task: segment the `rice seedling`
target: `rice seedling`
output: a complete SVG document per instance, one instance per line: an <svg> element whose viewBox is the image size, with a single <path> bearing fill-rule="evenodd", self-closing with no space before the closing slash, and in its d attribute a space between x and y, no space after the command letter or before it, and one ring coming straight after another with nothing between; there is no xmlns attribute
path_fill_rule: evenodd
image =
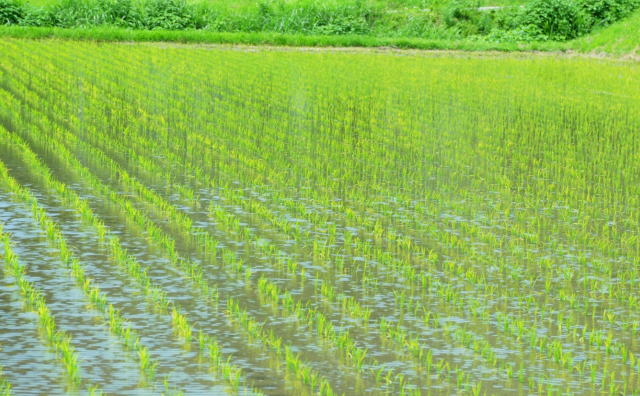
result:
<svg viewBox="0 0 640 396"><path fill-rule="evenodd" d="M294 394L424 394L430 392L465 394L525 393L550 394L637 394L640 388L638 292L639 282L638 142L633 133L638 122L637 65L624 62L503 56L483 57L240 50L4 40L0 45L0 86L2 135L0 157L17 155L36 181L82 218L109 253L113 270L126 275L141 294L130 298L146 303L173 328L173 337L196 352L234 393L257 380L262 391ZM97 310L110 314L105 294L83 281L81 268L71 266L72 274ZM154 252L159 264L150 265L127 249L128 238ZM108 319L125 344L138 345L113 313ZM73 246L57 244L63 262L73 263ZM45 222L41 227L52 242L59 231ZM163 277L172 277L189 290L175 291ZM153 355L151 346L136 357L143 362ZM260 378L259 371L274 374L273 378Z"/></svg>
<svg viewBox="0 0 640 396"><path fill-rule="evenodd" d="M5 396L11 396L12 394L12 390L11 383L5 378L3 374L2 368L0 365L0 395Z"/></svg>
<svg viewBox="0 0 640 396"><path fill-rule="evenodd" d="M37 314L39 327L44 341L56 355L60 362L64 366L69 382L69 384L72 389L81 384L80 369L77 356L71 343L70 337L63 331L57 328L55 319L52 315L42 294L27 278L26 269L19 261L12 249L9 236L3 232L3 226L0 222L0 238L3 244L3 252L4 269L7 276L11 276L13 281L18 288L25 304L26 308ZM8 394L10 391L10 387L7 383L4 387Z"/></svg>
<svg viewBox="0 0 640 396"><path fill-rule="evenodd" d="M134 350L138 357L141 371L149 381L153 381L157 364L151 357L147 348L142 344L139 336L125 324L125 320L115 307L108 303L106 296L95 287L91 287L91 280L85 277L77 259L71 255L61 234L55 223L50 220L42 209L38 207L37 201L28 190L20 186L14 179L9 176L5 167L0 162L0 175L11 191L26 202L31 204L35 216L47 231L47 236L57 244L62 252L61 256L68 261L63 263L71 268L72 273L97 307L102 307L101 312L107 316L110 330L123 339L123 343ZM109 242L104 241L114 250L114 259L121 260L120 265L126 268L127 272L142 284L147 295L159 309L165 312L171 312L172 322L180 336L189 341L192 331L186 319L176 311L176 306L169 302L162 291L153 284L139 264L121 248L117 237L113 236L102 222L95 217L88 205L71 190L67 189L65 185L53 179L49 171L29 149L17 135L4 135L15 145L19 147L26 163L30 164L31 169L46 183L51 190L63 196L65 201L74 208L83 207L86 220L106 237ZM240 370L228 362L216 362L215 370L221 370L226 373L232 372L236 374L232 377L228 373L225 377L231 384L233 389L237 390L240 380ZM205 346L216 345L215 340L209 339ZM6 133L1 128L0 133Z"/></svg>
<svg viewBox="0 0 640 396"><path fill-rule="evenodd" d="M323 314L309 307L302 307L298 305L288 314L293 314L311 326L318 327L317 333L321 338L334 344L356 369L361 370L362 363L366 352L356 346L347 333L338 336L331 324L327 322ZM145 219L145 215L136 210L130 203L117 198L111 191L108 196L122 206L124 211L133 218L140 228L144 229L151 234L151 238L165 251L170 261L181 267L190 269L190 277L202 286L198 288L204 293L210 289L199 274L202 270L197 267L195 263L185 261L179 258L174 249L174 242L171 237L167 235L150 221ZM188 342L192 335L185 319L174 309L172 313L172 322L176 328L178 334ZM240 272L241 262L233 253L227 251L221 256L224 264L231 267L233 271ZM85 179L93 180L92 187L97 191L108 191L101 183L84 171ZM327 385L320 385L329 392L331 388ZM65 149L60 146L58 152L64 153ZM293 302L289 294L286 300ZM82 169L79 164L75 169ZM120 255L126 254L118 250ZM213 299L212 304L217 304ZM162 304L163 308L168 304ZM293 308L292 302L289 307ZM169 207L165 206L168 212Z"/></svg>
<svg viewBox="0 0 640 396"><path fill-rule="evenodd" d="M319 326L317 333L322 339L334 343L337 347L356 369L361 370L366 351L357 348L348 334L337 335L332 325L327 322L324 315L309 307L294 306L293 301L290 294L286 293L283 299L285 306L285 315L293 314L311 326ZM152 229L151 233L167 251L168 256L173 262L178 259L174 251L172 239L164 234L151 223L143 219L143 215L138 213L130 205L125 208L132 217L140 220L139 226L148 230ZM238 266L241 266L241 261L236 258L234 253L223 252L222 259L223 263L233 266L239 272ZM369 313L360 311L357 305L350 311L363 317L366 323ZM273 297L274 293L278 294L276 285L270 284L272 290L272 303L277 306L279 299ZM353 300L341 294L342 305L353 304ZM178 333L183 334L187 340L191 337L178 326ZM259 290L265 290L266 280L262 278ZM198 282L202 282L201 276L191 274ZM324 295L330 290L327 286L323 284ZM189 229L189 220L182 222ZM164 204L165 208L170 211L170 207ZM100 182L95 182L92 187L95 187ZM290 272L293 266L289 265ZM121 175L126 175L123 170ZM204 289L208 290L205 283ZM145 187L138 187L139 190ZM218 245L214 240L213 244Z"/></svg>
<svg viewBox="0 0 640 396"><path fill-rule="evenodd" d="M140 341L139 335L129 327L120 312L109 303L106 294L93 284L92 280L86 276L82 265L70 250L65 239L56 223L51 220L44 210L40 207L36 198L26 189L22 187L13 179L9 176L4 165L0 164L0 174L3 182L7 184L10 190L26 204L31 206L34 217L46 232L49 243L58 250L62 265L71 272L70 273L87 298L93 305L105 318L111 332L118 337L126 348L134 349L140 357L140 365L141 371L146 377L150 384L153 380L155 363L149 361L146 349ZM14 135L9 135L0 127L0 135L18 146L25 144ZM26 157L25 161L30 164L36 169L40 167L37 158L28 156L29 150L22 151ZM50 174L44 174L48 178L53 185Z"/></svg>

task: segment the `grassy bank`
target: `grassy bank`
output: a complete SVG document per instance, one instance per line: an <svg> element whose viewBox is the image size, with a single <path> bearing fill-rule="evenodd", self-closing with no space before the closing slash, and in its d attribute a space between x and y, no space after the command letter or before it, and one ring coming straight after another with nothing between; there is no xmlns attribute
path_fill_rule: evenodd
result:
<svg viewBox="0 0 640 396"><path fill-rule="evenodd" d="M107 26L120 29L142 30L195 31L218 33L258 33L315 36L368 36L401 42L406 39L486 41L508 43L572 40L625 18L640 6L640 0L610 0L595 3L590 0L530 0L520 4L516 0L507 6L487 7L483 0L410 0L387 3L379 0L245 0L238 3L225 0L215 2L201 0L57 0L38 5L26 0L0 0L0 25L75 29L80 28L92 29ZM349 38L337 41L353 41Z"/></svg>
<svg viewBox="0 0 640 396"><path fill-rule="evenodd" d="M503 43L473 40L448 40L390 37L376 37L361 35L315 35L287 34L264 32L243 33L215 32L191 30L184 31L136 30L108 27L66 29L60 28L36 27L3 26L0 30L0 36L18 38L38 39L51 38L96 41L107 41L163 42L190 43L264 45L272 45L310 47L387 47L409 49L437 50L442 49L477 51L539 51L562 50L566 47L563 43L548 42L518 43Z"/></svg>
<svg viewBox="0 0 640 396"><path fill-rule="evenodd" d="M571 48L583 52L598 52L610 54L621 55L627 54L640 56L640 12L637 12L627 19L570 43Z"/></svg>
<svg viewBox="0 0 640 396"><path fill-rule="evenodd" d="M405 49L485 51L570 51L602 53L614 55L640 55L640 11L606 27L605 21L613 20L610 14L597 12L601 22L593 32L569 41L551 40L547 35L537 40L527 36L529 30L515 27L509 31L495 32L485 35L464 35L458 26L451 29L429 30L429 21L416 19L417 3L406 3L414 8L401 10L397 3L389 3L387 11L395 10L400 12L390 15L370 14L373 30L353 28L355 19L339 19L340 13L330 7L315 15L311 7L304 10L314 17L308 20L299 15L295 19L278 22L281 15L265 15L261 23L248 17L243 23L215 26L178 26L171 28L150 28L142 26L120 26L90 18L84 22L80 14L66 16L76 24L63 24L64 18L56 21L64 26L27 26L19 24L0 24L0 36L18 38L40 39L48 38L101 41L164 42L189 43L263 45L309 47L386 47ZM242 7L249 7L249 2L236 4L236 8L235 15L253 15ZM374 1L361 6L353 16L370 6L374 9L380 10ZM76 3L76 11L83 9L79 0L67 0ZM210 16L211 20L226 20L219 15ZM86 18L94 11L84 9ZM527 10L535 10L530 1ZM165 15L177 15L174 10ZM539 4L547 0L538 0ZM116 2L125 0L111 0Z"/></svg>

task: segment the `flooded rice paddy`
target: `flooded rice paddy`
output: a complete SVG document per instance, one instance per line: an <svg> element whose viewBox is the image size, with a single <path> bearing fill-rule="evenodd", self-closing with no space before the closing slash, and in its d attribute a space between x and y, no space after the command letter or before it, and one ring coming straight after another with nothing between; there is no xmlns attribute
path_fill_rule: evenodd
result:
<svg viewBox="0 0 640 396"><path fill-rule="evenodd" d="M0 47L0 394L183 394L312 395L407 394L534 395L640 395L640 89L640 69L636 63L573 58L409 55L357 52L238 51L231 48L169 47L4 39Z"/></svg>

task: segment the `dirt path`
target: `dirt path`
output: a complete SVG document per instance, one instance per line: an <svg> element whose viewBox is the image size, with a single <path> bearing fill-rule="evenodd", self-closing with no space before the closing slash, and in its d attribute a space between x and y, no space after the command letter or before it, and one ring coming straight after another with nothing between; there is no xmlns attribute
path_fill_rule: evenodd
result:
<svg viewBox="0 0 640 396"><path fill-rule="evenodd" d="M518 58L543 57L581 58L598 59L609 61L619 61L640 62L640 55L629 54L625 55L615 55L594 52L584 53L572 50L560 51L535 51L531 50L513 51L486 50L441 50L405 49L390 47L320 47L298 46L257 45L235 44L200 43L152 42L112 42L112 44L131 45L145 45L163 48L190 48L252 52L272 51L289 52L308 52L315 53L326 52L375 54L404 56L449 57L489 57L493 58L500 57Z"/></svg>

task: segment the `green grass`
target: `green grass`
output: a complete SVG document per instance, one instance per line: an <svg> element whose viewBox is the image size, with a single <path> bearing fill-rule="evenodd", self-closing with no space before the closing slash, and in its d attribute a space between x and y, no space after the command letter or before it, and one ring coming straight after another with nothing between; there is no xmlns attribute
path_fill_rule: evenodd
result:
<svg viewBox="0 0 640 396"><path fill-rule="evenodd" d="M134 30L104 26L92 28L75 28L71 29L43 27L0 26L0 36L7 37L31 39L45 39L50 38L101 42L120 41L145 42L161 42L215 44L264 45L303 47L365 47L370 48L383 47L403 49L517 52L518 51L565 51L572 50L586 53L590 52L614 55L640 55L640 11L629 18L587 36L566 43L550 42L516 43L500 43L477 40L455 40L388 37L375 37L363 35L318 35L288 34L268 32L218 32L187 30L188 31Z"/></svg>
<svg viewBox="0 0 640 396"><path fill-rule="evenodd" d="M397 0L393 1L375 0L371 0L365 3L368 3L390 9L415 8L427 8L440 6L452 2L449 0ZM189 0L193 3L200 3L220 5L225 4L229 7L255 7L259 2L255 0L226 1L204 0ZM525 4L530 0L479 0L477 5L484 6L511 6ZM301 3L306 0L287 0L286 3L291 4ZM58 0L30 0L33 1L49 2ZM350 0L337 0L337 2L348 3Z"/></svg>
<svg viewBox="0 0 640 396"><path fill-rule="evenodd" d="M102 42L117 41L148 42L162 42L216 44L267 45L301 47L385 47L403 49L476 51L501 51L505 52L524 51L566 51L571 50L587 53L591 52L618 56L623 55L640 55L640 11L624 20L586 36L566 43L550 42L516 43L499 43L480 40L457 40L392 37L376 37L364 35L313 35L266 32L218 32L190 30L183 31L143 30L134 30L105 26L90 28L75 28L71 29L44 27L0 26L0 36L18 38L41 39L51 38Z"/></svg>
<svg viewBox="0 0 640 396"><path fill-rule="evenodd" d="M263 45L307 47L386 47L404 49L482 51L563 51L572 50L585 53L591 52L618 56L623 55L640 55L640 11L611 26L600 29L586 36L566 43L550 42L517 43L507 42L498 43L479 39L452 39L372 36L368 35L317 35L297 33L259 32L219 32L204 30L184 30L178 31L156 30L137 30L107 26L75 28L9 26L0 26L0 36L18 38L42 39L50 38L97 41L173 42L180 43Z"/></svg>
<svg viewBox="0 0 640 396"><path fill-rule="evenodd" d="M583 52L594 52L621 55L627 54L636 55L640 55L640 12L637 12L630 17L611 26L602 29L591 34L568 43L570 48Z"/></svg>
<svg viewBox="0 0 640 396"><path fill-rule="evenodd" d="M114 41L194 43L217 44L266 45L304 47L386 47L404 49L481 51L543 51L564 50L564 44L551 42L529 43L501 43L473 40L451 40L387 37L377 37L357 35L318 35L286 34L266 32L244 33L213 32L205 31L187 31L133 30L109 27L63 29L65 28L0 26L0 36L6 37L32 39L43 39L50 38L105 42Z"/></svg>
<svg viewBox="0 0 640 396"><path fill-rule="evenodd" d="M466 0L462 3L445 1L430 2L414 1L391 3L374 0L297 0L293 1L279 0L234 2L230 1L212 2L208 0L60 0L50 1L44 0L7 8L6 18L0 16L0 24L72 28L101 26L105 25L146 30L184 30L191 29L221 32L271 32L314 35L343 35L356 34L380 37L405 37L429 39L458 39L485 35L498 24L499 15L506 15L507 11L488 10L484 12L475 9L484 3L472 0Z"/></svg>
<svg viewBox="0 0 640 396"><path fill-rule="evenodd" d="M450 1L446 0L421 1L411 0L387 3L377 0L306 0L228 1L212 2L208 0L59 0L59 3L47 2L37 5L7 5L0 23L15 26L79 29L69 33L50 30L8 30L11 37L60 37L84 39L92 37L98 40L166 41L189 42L233 42L247 44L262 44L318 46L389 46L403 48L433 49L506 50L556 50L564 47L559 44L516 44L520 42L545 41L565 41L587 33L592 27L610 23L614 18L600 15L601 10L575 10L566 22L567 28L549 26L545 18L556 19L561 18L545 0L532 0L527 8L476 9L482 5L501 5L471 0ZM127 32L121 29L155 31L151 33ZM509 0L504 3L509 6L518 6L517 1ZM579 16L589 19L589 23L578 23ZM542 14L532 19L526 16Z"/></svg>
<svg viewBox="0 0 640 396"><path fill-rule="evenodd" d="M440 6L452 2L449 0L395 0L391 1L375 0L369 0L364 2L390 10L405 9L422 9ZM236 1L228 0L187 0L192 4L203 4L212 5L219 9L223 9L238 10L258 7L259 1L253 0L240 0ZM478 6L516 6L525 4L530 0L478 0ZM60 3L64 0L25 0L24 3L40 6L46 6ZM307 0L285 0L284 3L291 4L303 3ZM352 0L336 0L328 2L349 3L354 2Z"/></svg>

